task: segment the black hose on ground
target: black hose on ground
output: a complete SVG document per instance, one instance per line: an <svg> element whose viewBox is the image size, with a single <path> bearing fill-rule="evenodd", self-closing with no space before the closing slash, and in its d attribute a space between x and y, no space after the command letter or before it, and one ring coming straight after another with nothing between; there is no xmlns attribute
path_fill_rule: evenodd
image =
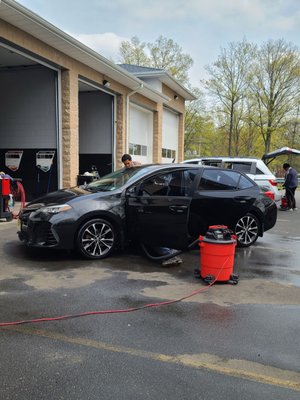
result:
<svg viewBox="0 0 300 400"><path fill-rule="evenodd" d="M143 243L141 243L141 247L143 250L145 254L150 260L157 261L164 261L172 258L182 253L183 251L184 250L171 251L167 254L156 256L152 255ZM195 240L187 246L187 249L185 250L184 251L187 251L200 241L199 240L198 238Z"/></svg>

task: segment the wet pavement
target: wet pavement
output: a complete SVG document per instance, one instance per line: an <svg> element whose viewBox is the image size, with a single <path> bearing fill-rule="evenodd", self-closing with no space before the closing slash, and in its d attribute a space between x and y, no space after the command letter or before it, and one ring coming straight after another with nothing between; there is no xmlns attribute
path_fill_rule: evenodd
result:
<svg viewBox="0 0 300 400"><path fill-rule="evenodd" d="M17 222L0 222L0 322L26 320L105 310L120 310L189 297L173 304L147 308L138 311L104 315L93 315L70 319L0 328L1 370L0 399L200 399L299 399L300 393L300 214L300 210L293 212L279 211L277 224L250 248L236 248L233 271L240 276L238 286L218 282L210 288L194 276L195 269L199 270L200 260L198 248L182 255L183 263L175 266L163 267L148 260L135 248L101 261L81 260L71 253L34 250L25 248L16 237Z"/></svg>

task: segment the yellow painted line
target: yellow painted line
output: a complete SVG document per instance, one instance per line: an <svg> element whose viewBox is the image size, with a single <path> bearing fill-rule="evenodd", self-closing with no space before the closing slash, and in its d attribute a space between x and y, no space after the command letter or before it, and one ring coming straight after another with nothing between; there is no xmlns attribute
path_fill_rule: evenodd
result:
<svg viewBox="0 0 300 400"><path fill-rule="evenodd" d="M24 334L38 336L71 344L78 345L105 351L124 354L131 356L165 363L181 365L189 368L198 369L203 369L228 376L244 379L273 386L284 388L296 391L300 391L300 373L294 371L282 369L245 360L237 359L228 359L214 355L205 353L196 354L192 355L188 354L177 355L175 356L147 351L121 346L117 346L107 343L83 338L66 336L58 333L15 326L13 327L3 328L8 331L12 330Z"/></svg>

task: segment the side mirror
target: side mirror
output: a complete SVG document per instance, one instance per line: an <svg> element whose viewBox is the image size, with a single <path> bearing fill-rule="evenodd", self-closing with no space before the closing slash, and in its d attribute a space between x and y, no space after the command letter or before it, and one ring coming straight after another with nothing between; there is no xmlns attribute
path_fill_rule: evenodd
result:
<svg viewBox="0 0 300 400"><path fill-rule="evenodd" d="M137 196L139 191L139 187L137 186L133 186L129 188L128 188L126 192L126 195L130 197L135 197Z"/></svg>

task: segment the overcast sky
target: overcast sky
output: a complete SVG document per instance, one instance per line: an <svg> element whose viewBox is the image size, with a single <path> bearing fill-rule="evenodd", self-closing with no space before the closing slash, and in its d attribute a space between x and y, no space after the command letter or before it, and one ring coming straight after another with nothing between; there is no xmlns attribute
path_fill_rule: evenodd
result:
<svg viewBox="0 0 300 400"><path fill-rule="evenodd" d="M64 31L68 33L95 50L105 57L111 58L116 62L120 62L118 51L120 42L136 36L143 42L154 42L160 35L172 39L181 46L184 53L188 53L195 62L189 73L191 83L195 86L199 86L199 81L205 77L204 66L215 61L220 53L221 48L227 47L228 43L241 41L245 38L252 43L261 44L269 39L277 39L282 38L300 48L300 0L294 0L84 0L19 0L18 2Z"/></svg>

